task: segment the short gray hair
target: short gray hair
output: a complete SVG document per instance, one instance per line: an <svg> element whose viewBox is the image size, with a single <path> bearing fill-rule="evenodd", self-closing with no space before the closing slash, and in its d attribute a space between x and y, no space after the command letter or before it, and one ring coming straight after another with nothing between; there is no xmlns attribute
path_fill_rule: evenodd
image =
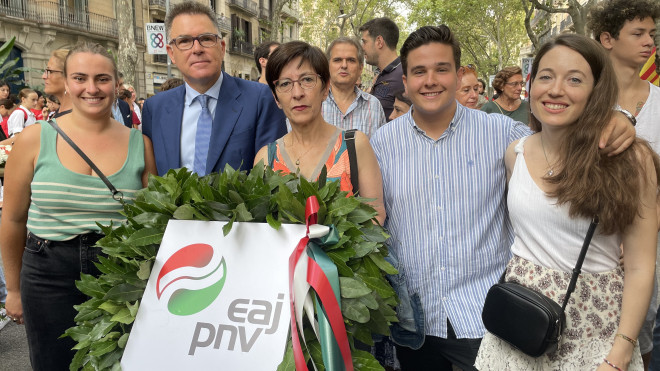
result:
<svg viewBox="0 0 660 371"><path fill-rule="evenodd" d="M208 6L195 1L185 1L171 7L168 12L165 19L165 28L168 41L172 41L171 35L171 31L173 20L180 15L205 15L210 19L218 34L220 34L219 23L218 24L217 14Z"/></svg>
<svg viewBox="0 0 660 371"><path fill-rule="evenodd" d="M345 37L340 37L332 41L326 50L326 55L329 61L331 58L331 52L334 46L338 44L344 43L352 45L356 48L357 52L358 63L363 66L364 60L364 51L360 44L356 39L349 37L343 36Z"/></svg>

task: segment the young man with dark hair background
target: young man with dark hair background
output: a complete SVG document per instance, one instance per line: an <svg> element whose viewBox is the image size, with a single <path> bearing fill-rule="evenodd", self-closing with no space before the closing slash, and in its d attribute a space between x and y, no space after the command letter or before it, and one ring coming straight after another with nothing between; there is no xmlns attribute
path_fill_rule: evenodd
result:
<svg viewBox="0 0 660 371"><path fill-rule="evenodd" d="M257 68L260 72L260 76L258 82L268 85L265 76L265 71L268 59L271 53L281 44L276 41L269 41L261 44L255 49L255 55L254 53L255 63Z"/></svg>
<svg viewBox="0 0 660 371"><path fill-rule="evenodd" d="M399 35L399 30L395 22L388 18L383 17L370 20L360 27L362 47L363 47L366 61L367 64L378 67L378 75L370 93L376 97L381 103L383 107L385 116L389 117L393 109L394 97L394 92L404 89L403 88L401 63L396 51Z"/></svg>
<svg viewBox="0 0 660 371"><path fill-rule="evenodd" d="M615 71L619 90L618 105L635 118L637 135L649 141L656 153L660 153L660 88L639 77L641 69L652 53L656 31L655 21L660 15L660 3L656 0L606 0L594 5L588 16L588 26L594 37L607 50ZM658 340L653 343L652 334L658 306L656 286L648 313L639 335L639 346L646 367L648 370L652 349L656 348L653 369L660 370L660 342L660 328L656 329Z"/></svg>
<svg viewBox="0 0 660 371"><path fill-rule="evenodd" d="M490 115L458 105L456 101L456 88L461 76L460 67L461 50L451 31L445 25L422 27L410 35L401 48L402 80L413 106L409 112L380 128L372 137L371 142L381 167L385 207L388 215L385 225L390 234L390 254L398 259L397 269L407 281L405 286L412 300L400 294L401 307L413 308L411 318L400 318L400 324L415 323L414 327L392 332L402 370L452 370L452 366L458 366L464 371L475 370L474 363L480 343L485 331L481 318L486 292L500 277L509 258L513 237L506 205L506 171L503 159L509 143L531 133L527 126L502 115ZM635 133L631 124L620 114L614 120L617 134L625 132L624 138L618 138L615 143L627 143L613 152L621 151L631 144ZM612 122L601 139L601 147L605 146L612 126Z"/></svg>

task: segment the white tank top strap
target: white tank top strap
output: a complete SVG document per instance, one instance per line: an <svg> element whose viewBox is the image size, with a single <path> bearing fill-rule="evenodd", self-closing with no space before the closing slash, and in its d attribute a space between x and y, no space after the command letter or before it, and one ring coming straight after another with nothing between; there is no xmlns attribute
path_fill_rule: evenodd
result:
<svg viewBox="0 0 660 371"><path fill-rule="evenodd" d="M523 154L524 152L524 143L529 137L530 136L526 136L521 138L520 138L518 142L514 148L515 153L518 154Z"/></svg>

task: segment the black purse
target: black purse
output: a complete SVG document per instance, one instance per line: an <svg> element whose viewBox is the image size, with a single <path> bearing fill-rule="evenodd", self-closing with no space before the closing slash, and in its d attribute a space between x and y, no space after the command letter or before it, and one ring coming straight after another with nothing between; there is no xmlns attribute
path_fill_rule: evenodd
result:
<svg viewBox="0 0 660 371"><path fill-rule="evenodd" d="M598 219L594 218L590 225L568 287L565 298L561 306L551 299L536 291L513 282L504 282L504 273L498 283L491 287L487 294L482 314L482 319L486 329L491 333L529 356L538 357L546 353L556 350L565 326L565 308L573 291L594 232L598 223Z"/></svg>

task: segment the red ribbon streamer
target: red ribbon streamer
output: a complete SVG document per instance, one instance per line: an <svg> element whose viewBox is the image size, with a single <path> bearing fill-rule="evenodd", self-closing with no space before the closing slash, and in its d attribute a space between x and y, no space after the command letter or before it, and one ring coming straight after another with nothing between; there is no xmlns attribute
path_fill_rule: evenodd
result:
<svg viewBox="0 0 660 371"><path fill-rule="evenodd" d="M336 340L342 354L346 371L353 371L352 359L342 313L331 285L327 277L318 263L311 258L308 258L308 268L307 281L312 286L319 296L326 313L334 334Z"/></svg>
<svg viewBox="0 0 660 371"><path fill-rule="evenodd" d="M341 310L331 285L327 277L320 266L312 258L308 258L308 262L307 281L310 285L317 293L325 310L334 335L340 348L346 371L354 371L353 367L351 353ZM309 241L309 226L317 223L319 206L316 196L310 196L307 200L305 217L307 229L307 233L299 242L289 260L289 284L291 319L291 330L294 358L297 371L308 371L298 334L295 309L295 301L293 285L294 275L296 265L302 254L305 250Z"/></svg>
<svg viewBox="0 0 660 371"><path fill-rule="evenodd" d="M317 213L319 209L318 199L314 196L310 196L307 200L306 205L305 217L307 229L306 235L300 240L297 246L291 255L289 261L289 287L290 299L291 321L291 332L293 348L294 358L296 366L296 370L308 370L306 364L298 335L296 320L293 283L295 267L300 257L307 246L309 239L308 235L310 225L316 224L318 218Z"/></svg>

